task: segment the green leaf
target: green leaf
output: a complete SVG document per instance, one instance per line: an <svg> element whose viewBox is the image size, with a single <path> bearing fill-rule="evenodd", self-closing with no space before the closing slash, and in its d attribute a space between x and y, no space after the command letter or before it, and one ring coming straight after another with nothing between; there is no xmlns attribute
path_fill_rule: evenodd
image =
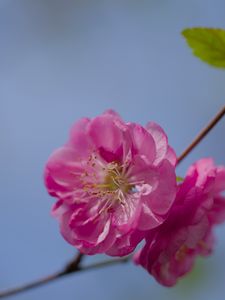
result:
<svg viewBox="0 0 225 300"><path fill-rule="evenodd" d="M182 31L183 36L185 37L188 44L193 50L193 54L205 62L215 67L225 68L225 30L221 29L211 28L205 28L197 27L195 28L188 28Z"/></svg>

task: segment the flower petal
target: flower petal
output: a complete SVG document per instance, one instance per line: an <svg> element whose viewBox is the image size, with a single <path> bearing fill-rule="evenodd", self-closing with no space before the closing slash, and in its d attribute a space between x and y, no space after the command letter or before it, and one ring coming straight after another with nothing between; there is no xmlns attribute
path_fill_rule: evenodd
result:
<svg viewBox="0 0 225 300"><path fill-rule="evenodd" d="M109 114L104 114L104 115L97 117L93 119L89 126L88 133L93 143L100 153L103 158L108 162L117 160L119 157L117 156L122 156L123 133L121 129L117 124L119 124L119 121Z"/></svg>
<svg viewBox="0 0 225 300"><path fill-rule="evenodd" d="M174 167L166 160L164 160L160 165L158 169L159 174L158 175L158 184L155 190L151 193L149 195L143 196L144 200L146 204L154 214L161 215L165 215L169 210L175 199L177 187L176 184L176 178L174 172Z"/></svg>
<svg viewBox="0 0 225 300"><path fill-rule="evenodd" d="M131 134L133 145L133 154L136 155L143 156L146 161L149 165L156 159L156 146L153 138L146 129L139 125L137 124L131 123L127 126L129 126L130 136Z"/></svg>
<svg viewBox="0 0 225 300"><path fill-rule="evenodd" d="M158 164L164 159L165 159L169 160L172 165L175 166L177 160L176 155L173 149L169 146L168 145L168 139L166 134L162 128L157 124L154 122L148 122L146 126L147 131L150 133L153 138L155 142L156 148L156 157L154 163L155 164L157 165Z"/></svg>

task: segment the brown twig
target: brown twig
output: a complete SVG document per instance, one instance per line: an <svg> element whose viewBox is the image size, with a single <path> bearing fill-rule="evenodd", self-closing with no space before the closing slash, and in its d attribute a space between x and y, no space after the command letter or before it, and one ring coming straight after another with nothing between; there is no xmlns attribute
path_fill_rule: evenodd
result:
<svg viewBox="0 0 225 300"><path fill-rule="evenodd" d="M76 259L71 262L63 271L54 273L50 275L37 280L27 284L21 285L21 286L6 290L1 292L0 294L0 298L4 298L27 291L40 286L45 285L72 273L82 272L86 271L100 268L118 264L129 261L130 257L128 255L128 257L116 259L108 260L92 264L87 266L79 267L75 267L75 261ZM73 264L74 268L70 266L72 266Z"/></svg>
<svg viewBox="0 0 225 300"><path fill-rule="evenodd" d="M80 269L80 265L82 260L84 256L85 255L79 252L72 261L67 264L64 269L61 273L62 275L60 276L65 276L63 275L68 274L78 271Z"/></svg>
<svg viewBox="0 0 225 300"><path fill-rule="evenodd" d="M178 159L178 163L179 163L194 149L197 145L209 132L217 123L221 120L225 113L225 105L210 122L196 137L193 141L183 152L179 157Z"/></svg>
<svg viewBox="0 0 225 300"><path fill-rule="evenodd" d="M57 272L55 273L50 275L26 284L3 291L1 291L0 296L0 298L5 298L13 295L18 294L22 292L27 291L32 289L46 284L56 280L62 277L63 276L63 272Z"/></svg>
<svg viewBox="0 0 225 300"><path fill-rule="evenodd" d="M0 298L8 297L15 294L21 293L21 292L29 290L56 280L66 275L77 271L80 270L80 264L84 255L79 252L71 262L67 264L63 270L39 279L27 284L25 284L15 288L9 289L5 291L0 292Z"/></svg>
<svg viewBox="0 0 225 300"><path fill-rule="evenodd" d="M112 265L119 264L123 262L128 262L132 256L128 256L124 258L114 259L101 262L82 267L81 262L84 254L78 253L76 257L68 264L66 266L63 270L37 280L27 284L0 292L0 298L8 297L43 285L47 284L56 280L72 273L82 272L94 269L96 269ZM225 114L225 105L212 120L199 134L187 148L183 152L178 159L178 165L195 147L207 134L217 123Z"/></svg>

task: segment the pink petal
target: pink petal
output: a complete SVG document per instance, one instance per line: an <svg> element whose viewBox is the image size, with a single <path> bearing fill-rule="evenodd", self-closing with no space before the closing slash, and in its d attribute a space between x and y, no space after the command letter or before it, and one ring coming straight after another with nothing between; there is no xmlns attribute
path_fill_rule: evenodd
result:
<svg viewBox="0 0 225 300"><path fill-rule="evenodd" d="M156 227L157 227L163 223L165 219L160 216L153 213L151 209L146 203L142 204L142 209L141 214L139 219L138 228L139 230L143 230L145 231L150 230Z"/></svg>
<svg viewBox="0 0 225 300"><path fill-rule="evenodd" d="M162 215L166 214L169 210L175 199L177 187L176 186L176 180L174 172L174 167L166 160L164 160L160 165L158 170L159 174L158 176L159 180L157 187L153 192L143 198L146 204L151 210L154 214Z"/></svg>
<svg viewBox="0 0 225 300"><path fill-rule="evenodd" d="M112 116L108 114L104 114L106 115L99 116L92 120L89 127L88 133L92 141L95 146L100 152L103 158L107 161L110 161L107 157L107 155L112 155L116 153L122 149L123 137L123 133L117 124L117 120ZM109 159L112 161L114 157L113 156ZM121 152L120 155L122 154Z"/></svg>
<svg viewBox="0 0 225 300"><path fill-rule="evenodd" d="M162 128L157 124L153 122L149 122L146 126L147 131L150 133L153 138L155 142L156 148L156 157L154 163L154 164L158 164L159 163L164 159L165 159L169 160L172 165L175 166L177 160L176 155L173 149L169 146L168 145L168 139L166 134Z"/></svg>
<svg viewBox="0 0 225 300"><path fill-rule="evenodd" d="M61 192L66 191L73 189L74 185L80 186L80 177L82 170L80 163L81 162L77 162L78 157L77 157L76 153L72 148L68 147L63 147L58 149L51 155L45 168L45 182L50 194L54 194L57 195Z"/></svg>
<svg viewBox="0 0 225 300"><path fill-rule="evenodd" d="M214 189L214 193L221 193L225 191L225 167L221 166L217 168L215 183Z"/></svg>
<svg viewBox="0 0 225 300"><path fill-rule="evenodd" d="M91 141L88 136L87 133L87 128L90 122L91 121L87 118L84 118L75 123L71 129L70 134L70 138L67 144L70 147L72 147L80 157L86 156L87 157L89 155L91 147L92 148L93 147Z"/></svg>
<svg viewBox="0 0 225 300"><path fill-rule="evenodd" d="M126 204L121 204L117 206L114 213L112 218L112 222L113 226L117 227L120 232L126 233L130 231L135 228L136 228L139 218L141 210L141 207L140 198L134 195L128 195L126 200Z"/></svg>
<svg viewBox="0 0 225 300"><path fill-rule="evenodd" d="M139 125L132 123L130 124L129 125L129 129L131 137L132 137L133 147L134 154L141 156L143 156L147 163L150 164L155 160L156 156L156 146L152 136L149 133L146 129Z"/></svg>
<svg viewBox="0 0 225 300"><path fill-rule="evenodd" d="M112 246L112 247L107 250L106 254L112 256L124 256L129 254L134 251L134 250L139 242L144 238L145 234L144 232L136 231L130 234L131 233L129 233L123 236L124 237L117 238L115 242Z"/></svg>
<svg viewBox="0 0 225 300"><path fill-rule="evenodd" d="M213 224L219 224L225 221L225 197L221 196L218 196L214 198L214 202L212 208L209 213L209 219L212 225Z"/></svg>

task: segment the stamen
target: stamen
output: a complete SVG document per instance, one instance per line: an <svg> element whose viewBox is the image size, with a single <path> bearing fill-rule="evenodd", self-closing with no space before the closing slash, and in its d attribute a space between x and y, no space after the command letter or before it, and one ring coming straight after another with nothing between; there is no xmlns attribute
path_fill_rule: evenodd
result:
<svg viewBox="0 0 225 300"><path fill-rule="evenodd" d="M114 206L119 204L124 206L128 205L127 200L127 195L138 191L134 189L136 185L143 184L143 181L130 181L129 175L130 171L130 164L127 160L122 164L115 162L108 163L107 165L98 157L96 153L91 153L89 157L85 167L83 173L79 173L82 186L81 190L86 194L85 198L92 200L96 199L96 200L101 202L99 209L99 214L106 212Z"/></svg>

